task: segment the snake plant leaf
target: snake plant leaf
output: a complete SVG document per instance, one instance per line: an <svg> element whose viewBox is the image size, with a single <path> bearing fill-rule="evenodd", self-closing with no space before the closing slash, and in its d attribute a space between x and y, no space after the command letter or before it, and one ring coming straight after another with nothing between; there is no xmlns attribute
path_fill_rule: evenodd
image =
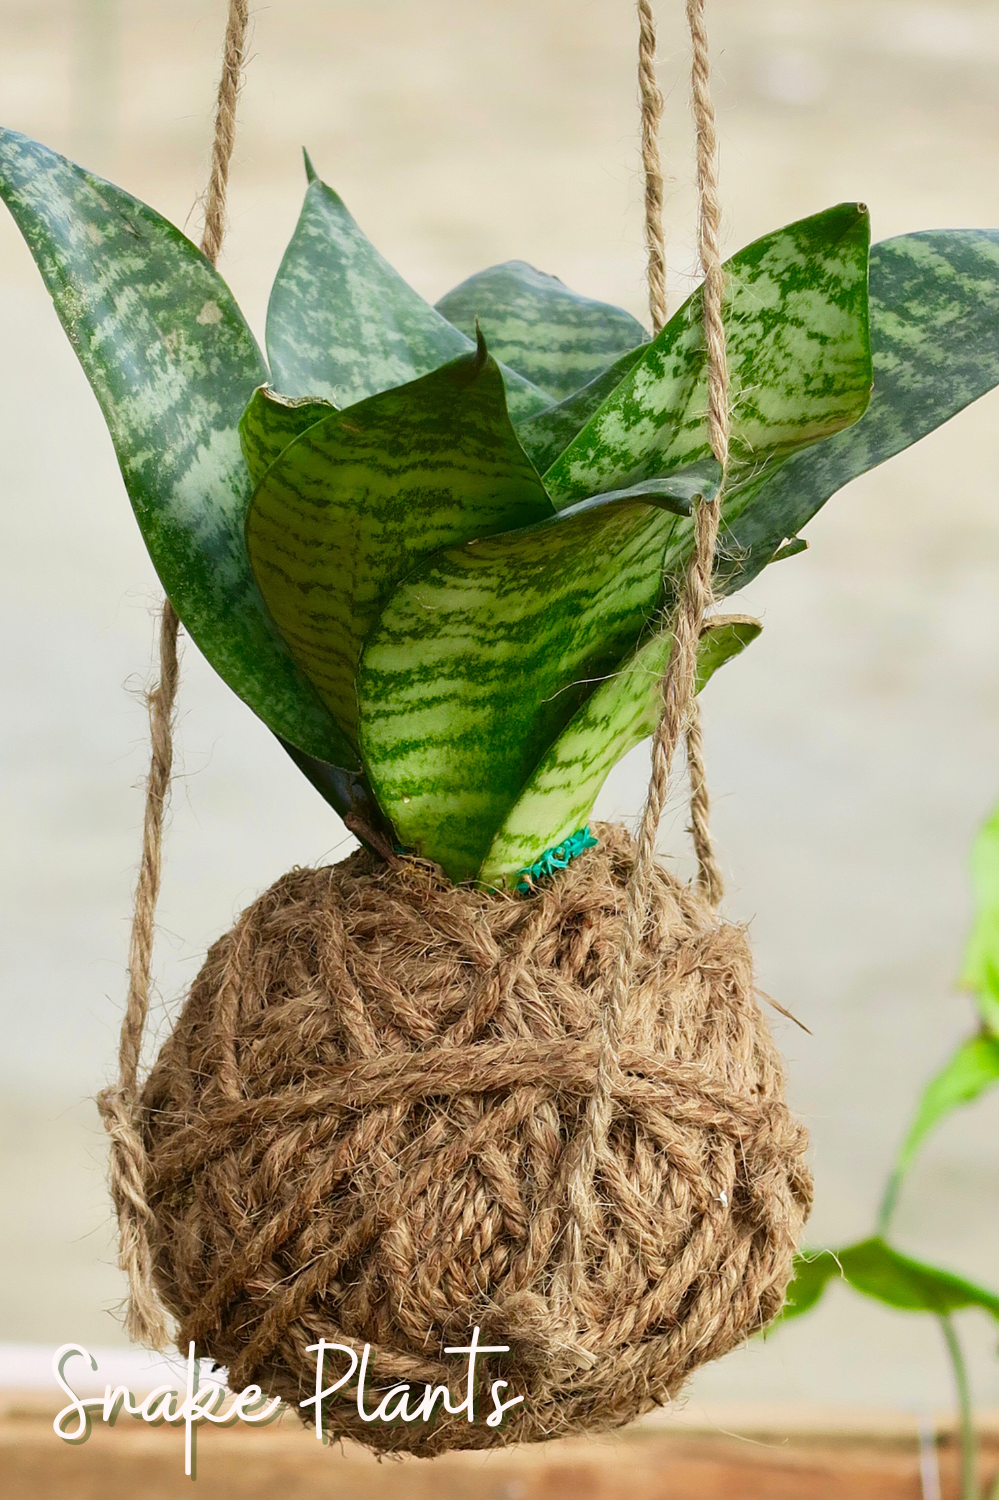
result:
<svg viewBox="0 0 1000 1500"><path fill-rule="evenodd" d="M785 1322L806 1312L817 1303L830 1279L839 1275L859 1292L898 1309L944 1315L970 1307L980 1307L996 1319L998 1315L998 1298L990 1290L951 1273L904 1256L877 1236L838 1251L806 1251L795 1257L795 1277L789 1285L786 1303L778 1322Z"/></svg>
<svg viewBox="0 0 1000 1500"><path fill-rule="evenodd" d="M372 847L377 847L376 839L391 845L392 831L376 802L369 782L363 772L351 772L308 755L279 737L279 742L298 768L329 805L335 809L348 827Z"/></svg>
<svg viewBox="0 0 1000 1500"><path fill-rule="evenodd" d="M251 485L241 453L237 423L255 387L268 378L263 359L224 281L188 239L148 206L22 134L4 129L0 133L0 190L38 266L64 328L104 413L135 514L158 575L186 628L216 671L276 733L314 754L356 770L359 762L273 627L249 570L243 543L243 522Z"/></svg>
<svg viewBox="0 0 1000 1500"><path fill-rule="evenodd" d="M926 435L997 384L997 236L995 231L937 230L899 236L872 246L870 270L870 308L874 390L867 412L855 425L794 456L775 473L727 534L729 561L721 568L716 591L731 592L749 582L770 562L786 537L791 539L838 489Z"/></svg>
<svg viewBox="0 0 1000 1500"><path fill-rule="evenodd" d="M589 383L562 401L541 412L516 423L518 437L539 473L545 473L643 355L646 345L642 344L623 355Z"/></svg>
<svg viewBox="0 0 1000 1500"><path fill-rule="evenodd" d="M974 843L970 862L975 901L974 923L966 948L959 983L974 994L985 1027L994 1037L997 1033L998 1005L998 935L1000 931L1000 902L998 890L998 869L1000 862L998 815L996 809L980 830Z"/></svg>
<svg viewBox="0 0 1000 1500"><path fill-rule="evenodd" d="M301 213L271 291L266 322L266 340L274 388L287 395L323 397L342 409L383 391L405 384L472 350L476 345L405 283L363 233L338 195L317 176L306 154L308 184ZM511 414L523 418L550 405L550 398L518 374L504 372Z"/></svg>
<svg viewBox="0 0 1000 1500"><path fill-rule="evenodd" d="M757 240L728 261L724 310L732 410L731 473L758 472L764 463L814 443L858 420L868 404L872 382L867 297L869 222L865 206L847 202ZM565 506L595 490L624 486L695 463L710 453L707 426L707 377L700 288L651 343L623 380L543 476L555 506Z"/></svg>
<svg viewBox="0 0 1000 1500"><path fill-rule="evenodd" d="M507 412L502 375L481 339L477 349L406 385L388 390L310 426L268 469L254 495L247 518L246 542L252 568L267 604L290 649L353 744L357 731L356 669L362 645L389 591L424 557L450 545L525 526L554 515L540 480L518 443Z"/></svg>
<svg viewBox="0 0 1000 1500"><path fill-rule="evenodd" d="M643 499L679 516L688 517L692 515L694 499L702 497L712 497L717 493L721 479L721 469L715 458L711 458L665 478L651 479L623 489L604 492L565 508L561 513L564 519L587 509L604 506L619 501Z"/></svg>
<svg viewBox="0 0 1000 1500"><path fill-rule="evenodd" d="M362 754L377 797L405 845L440 863L453 881L475 878L496 833L536 766L591 691L633 650L661 601L664 554L675 526L691 526L656 499L618 498L597 506L584 502L539 525L437 552L398 586L366 641L358 678ZM699 474L699 487L711 496L716 490Z"/></svg>
<svg viewBox="0 0 1000 1500"><path fill-rule="evenodd" d="M253 394L240 419L239 428L241 446L253 487L257 485L272 462L304 431L336 410L332 404L322 399L284 396L262 385Z"/></svg>
<svg viewBox="0 0 1000 1500"><path fill-rule="evenodd" d="M435 304L437 311L472 339L478 322L494 355L559 402L586 385L622 355L649 340L643 325L621 308L574 293L559 278L539 271L523 261L514 260L487 268L462 282Z"/></svg>
<svg viewBox="0 0 1000 1500"><path fill-rule="evenodd" d="M598 793L616 762L655 730L662 706L661 683L669 658L673 638L661 634L646 642L606 680L596 687L540 761L495 836L478 876L487 885L513 884L512 877L529 866L543 849L555 847L588 822ZM760 634L761 624L747 616L716 617L707 622L699 643L696 689L699 693L715 671L749 645Z"/></svg>

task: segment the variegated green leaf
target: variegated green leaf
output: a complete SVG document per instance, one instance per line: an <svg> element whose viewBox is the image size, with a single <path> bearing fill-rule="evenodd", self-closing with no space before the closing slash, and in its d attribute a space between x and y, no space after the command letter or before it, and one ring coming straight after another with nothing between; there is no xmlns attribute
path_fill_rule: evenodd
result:
<svg viewBox="0 0 1000 1500"><path fill-rule="evenodd" d="M623 309L574 293L556 277L540 272L524 261L511 261L491 267L468 278L434 304L439 312L471 339L479 322L493 355L559 401L591 382L624 353L647 341L648 335L640 323Z"/></svg>
<svg viewBox="0 0 1000 1500"><path fill-rule="evenodd" d="M286 395L323 397L343 409L382 391L408 383L472 349L475 344L415 292L371 244L336 193L319 179L306 155L308 185L298 224L283 258L268 303L266 338L274 388ZM550 398L518 374L504 372L510 410L515 417L525 417L550 405Z"/></svg>
<svg viewBox="0 0 1000 1500"><path fill-rule="evenodd" d="M725 316L732 416L731 450L733 480L748 472L758 473L765 462L820 440L858 420L868 403L871 381L867 304L868 214L863 205L847 203L791 225L748 246L727 262ZM598 489L631 484L684 467L709 455L705 356L700 289L651 343L629 373L544 475L555 505L566 505Z"/></svg>
<svg viewBox="0 0 1000 1500"><path fill-rule="evenodd" d="M598 506L585 502L540 525L436 553L396 588L367 641L358 678L362 752L376 795L405 844L440 863L454 881L475 877L496 832L544 754L592 690L634 648L661 600L663 555L674 528L690 524L662 507L669 496L652 500L614 499ZM699 489L715 491L699 476Z"/></svg>
<svg viewBox="0 0 1000 1500"><path fill-rule="evenodd" d="M253 394L239 421L240 442L253 487L257 485L267 469L289 444L310 427L336 410L332 404L321 399L283 396L262 385Z"/></svg>
<svg viewBox="0 0 1000 1500"><path fill-rule="evenodd" d="M641 345L622 356L584 387L557 404L516 424L519 439L539 473L545 473L583 427L603 404L643 355L646 345Z"/></svg>
<svg viewBox="0 0 1000 1500"><path fill-rule="evenodd" d="M597 686L541 759L492 841L480 872L480 880L491 886L514 883L511 877L531 865L541 851L556 846L588 822L597 795L612 768L627 752L655 731L662 705L661 682L669 657L673 638L660 634L644 644L604 682ZM715 617L705 625L699 645L696 691L700 690L719 667L738 654L761 632L760 623L746 616Z"/></svg>
<svg viewBox="0 0 1000 1500"><path fill-rule="evenodd" d="M105 415L134 510L157 572L184 625L218 673L277 734L317 756L355 768L359 762L270 622L246 559L242 530L250 487L236 426L249 398L268 375L256 344L223 280L191 242L151 208L21 134L0 130L0 189L39 267L56 309Z"/></svg>
<svg viewBox="0 0 1000 1500"><path fill-rule="evenodd" d="M875 386L868 410L857 424L794 456L774 473L729 531L717 589L731 592L750 581L839 488L919 440L997 383L997 236L995 231L937 230L901 236L872 246L870 272L871 339Z"/></svg>
<svg viewBox="0 0 1000 1500"><path fill-rule="evenodd" d="M347 735L354 741L357 724L356 668L362 644L387 594L421 559L447 545L524 526L553 515L540 480L517 441L507 413L501 373L481 342L478 349L407 385L389 390L312 425L269 467L252 499L245 532L251 565L269 609L296 658Z"/></svg>

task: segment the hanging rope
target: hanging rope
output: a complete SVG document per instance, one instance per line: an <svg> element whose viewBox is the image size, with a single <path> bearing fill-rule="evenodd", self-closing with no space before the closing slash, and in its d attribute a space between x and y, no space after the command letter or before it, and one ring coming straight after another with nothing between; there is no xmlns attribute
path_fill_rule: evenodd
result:
<svg viewBox="0 0 1000 1500"><path fill-rule="evenodd" d="M149 1007L156 906L161 882L163 824L168 799L173 756L172 730L179 671L177 647L179 620L169 599L163 601L159 629L159 681L147 694L152 753L146 793L141 854L129 948L129 990L120 1041L118 1084L102 1091L97 1102L110 1140L110 1184L119 1226L119 1264L130 1285L124 1327L133 1339L159 1349L168 1342L168 1327L153 1288L149 1230L155 1221L146 1196L146 1155L138 1119L138 1073L143 1035ZM237 106L245 64L248 0L230 0L217 99L210 175L204 198L204 229L200 247L214 267L220 252L226 226L225 204L231 158L235 142Z"/></svg>
<svg viewBox="0 0 1000 1500"><path fill-rule="evenodd" d="M692 47L691 102L696 134L696 175L698 194L698 249L703 277L703 313L708 381L708 440L723 473L716 499L697 501L694 513L694 545L669 630L673 645L662 683L663 707L652 745L652 769L638 834L636 856L626 888L621 938L601 1018L602 1035L595 1087L569 1188L573 1217L565 1253L579 1280L583 1276L588 1229L596 1210L595 1174L608 1139L615 1095L621 1083L620 1057L637 956L641 949L655 859L657 831L667 795L672 759L682 736L686 734L691 790L692 829L699 866L699 886L714 907L722 895L722 879L712 851L708 825L708 807L695 694L698 646L704 615L712 600L711 583L729 450L728 382L723 314L724 282L719 245L719 208L715 122L709 83L709 57L703 0L687 0L686 9ZM639 23L639 77L642 118L642 152L646 181L646 241L650 248L648 273L651 310L655 327L663 301L662 179L657 141L663 102L653 74L656 38L649 0L637 0Z"/></svg>

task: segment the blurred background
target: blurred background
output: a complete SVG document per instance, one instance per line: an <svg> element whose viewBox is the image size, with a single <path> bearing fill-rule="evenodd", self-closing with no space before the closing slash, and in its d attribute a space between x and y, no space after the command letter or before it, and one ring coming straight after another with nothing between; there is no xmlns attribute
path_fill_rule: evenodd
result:
<svg viewBox="0 0 1000 1500"><path fill-rule="evenodd" d="M705 693L707 756L730 915L751 922L762 986L803 1019L811 1036L777 1018L794 1103L811 1128L817 1195L809 1242L843 1244L869 1233L887 1170L922 1084L971 1028L972 1004L953 989L971 913L966 851L994 796L994 400L990 398L834 499L808 529L809 552L765 573L736 605L764 619L764 636ZM16 229L0 210L0 444L2 448L0 722L2 1080L0 1342L25 1345L125 1343L112 1311L120 1298L94 1093L111 1077L126 983L125 954L148 749L140 692L149 672L157 584L134 524L102 419ZM384 254L430 301L483 265L516 257L644 316L633 4L626 0L277 0L257 6L221 268L261 338L267 291L302 200L302 145ZM995 223L994 5L973 0L711 0L728 248L846 198L870 204L874 235ZM198 238L225 0L0 0L0 118L125 186ZM354 842L258 723L188 645L183 662L179 747L156 959L160 1035L206 949L244 904L289 866L339 858ZM700 1373L691 1401L850 1404L921 1411L951 1403L950 1375L933 1320L893 1313L835 1285L816 1314ZM905 1189L894 1232L899 1248L991 1284L995 1276L995 1097L953 1116L925 1148ZM659 21L672 307L694 284L692 135L687 113L687 41L680 0L660 0ZM598 812L632 818L641 806L647 761L639 749L612 776ZM992 1403L994 1330L976 1315L961 1318L978 1404ZM664 847L682 857L684 808L678 795L664 826Z"/></svg>

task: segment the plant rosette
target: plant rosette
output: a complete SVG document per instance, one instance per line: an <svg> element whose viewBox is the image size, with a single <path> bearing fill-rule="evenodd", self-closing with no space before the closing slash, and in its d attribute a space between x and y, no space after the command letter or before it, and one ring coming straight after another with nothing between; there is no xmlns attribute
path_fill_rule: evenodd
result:
<svg viewBox="0 0 1000 1500"><path fill-rule="evenodd" d="M693 1366L732 1347L778 1314L810 1195L804 1133L785 1108L781 1067L756 1003L746 936L658 866L605 1151L580 1189L603 979L614 963L633 846L625 830L590 824L595 798L615 762L655 730L670 647L668 620L693 547L692 507L721 486L706 427L707 375L699 289L652 339L634 318L516 260L473 275L431 307L391 269L307 159L306 201L269 297L266 362L223 279L186 237L148 206L18 133L1 131L0 190L28 243L109 425L132 506L161 582L183 625L217 672L281 741L297 766L368 847L339 866L284 876L213 950L142 1094L157 1288L187 1340L286 1401L310 1397L318 1340L372 1353L367 1375L378 1390L450 1380L444 1352L476 1328L510 1353L497 1367L518 1403L503 1429L397 1423L375 1434L334 1404L327 1429L379 1447L430 1453L619 1423L677 1392ZM978 230L927 230L870 246L867 208L845 202L759 238L726 262L724 313L733 423L713 588L719 600L806 546L800 530L836 490L926 435L996 383L997 235ZM760 634L748 616L710 614L701 633L696 689Z"/></svg>

